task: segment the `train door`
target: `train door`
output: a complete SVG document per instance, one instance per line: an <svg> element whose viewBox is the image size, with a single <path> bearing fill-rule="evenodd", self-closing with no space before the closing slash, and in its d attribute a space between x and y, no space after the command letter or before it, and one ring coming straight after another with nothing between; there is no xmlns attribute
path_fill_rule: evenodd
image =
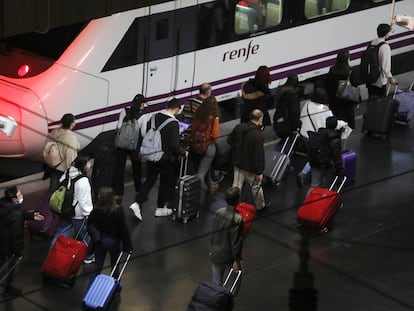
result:
<svg viewBox="0 0 414 311"><path fill-rule="evenodd" d="M187 89L193 86L195 57L197 26L197 6L192 6L182 9L176 10L175 15L175 32L176 39L175 54L177 55L175 64L176 68L175 73L176 71L174 90L178 91L180 90Z"/></svg>
<svg viewBox="0 0 414 311"><path fill-rule="evenodd" d="M162 101L169 97L174 87L174 83L173 78L175 74L174 41L174 2L169 2L163 4L152 6L150 10L148 40L148 60L146 68L146 96L152 102Z"/></svg>

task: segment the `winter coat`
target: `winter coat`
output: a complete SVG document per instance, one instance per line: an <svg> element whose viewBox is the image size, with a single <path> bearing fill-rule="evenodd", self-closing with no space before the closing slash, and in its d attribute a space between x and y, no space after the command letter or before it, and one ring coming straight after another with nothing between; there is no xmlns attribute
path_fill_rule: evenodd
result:
<svg viewBox="0 0 414 311"><path fill-rule="evenodd" d="M233 165L243 170L259 175L263 173L265 164L264 149L264 137L258 126L252 122L238 124L234 129L233 129L227 139L228 144L232 146L233 161Z"/></svg>
<svg viewBox="0 0 414 311"><path fill-rule="evenodd" d="M24 224L26 220L34 220L34 212L28 212L22 209L19 204L7 201L4 197L0 199L0 255L14 255L20 256L23 254L24 242Z"/></svg>
<svg viewBox="0 0 414 311"><path fill-rule="evenodd" d="M241 259L243 243L243 221L241 216L237 213L233 207L225 207L218 210L215 215L213 223L213 233L210 240L211 246L211 250L210 254L212 262L218 264L231 264L235 261L240 261Z"/></svg>
<svg viewBox="0 0 414 311"><path fill-rule="evenodd" d="M258 109L262 111L264 115L263 118L263 125L267 126L271 124L268 108L274 106L272 97L268 88L258 89L255 85L255 79L251 79L242 84L241 90L243 102L241 117L241 123L249 122L250 118L250 114L253 110Z"/></svg>

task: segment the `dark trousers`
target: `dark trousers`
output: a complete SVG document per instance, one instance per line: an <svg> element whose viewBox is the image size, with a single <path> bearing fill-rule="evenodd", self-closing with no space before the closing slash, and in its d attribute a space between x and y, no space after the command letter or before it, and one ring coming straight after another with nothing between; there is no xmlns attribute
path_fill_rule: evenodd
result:
<svg viewBox="0 0 414 311"><path fill-rule="evenodd" d="M116 165L114 177L113 184L114 191L116 195L124 195L124 177L125 167L127 156L130 158L132 166L133 178L136 192L139 192L141 187L141 160L137 151L133 151L125 150L117 147L116 151Z"/></svg>
<svg viewBox="0 0 414 311"><path fill-rule="evenodd" d="M142 186L140 191L137 195L135 201L140 204L146 200L150 191L155 184L159 176L160 180L159 184L159 188L157 202L157 208L163 208L165 203L170 202L172 198L174 190L175 176L176 176L175 169L175 163L164 160L159 161L155 162L147 161L147 178Z"/></svg>
<svg viewBox="0 0 414 311"><path fill-rule="evenodd" d="M368 90L369 97L375 96L379 96L382 97L386 95L386 85L383 85L380 89L379 87L368 84L366 84L366 86Z"/></svg>
<svg viewBox="0 0 414 311"><path fill-rule="evenodd" d="M113 269L116 263L118 257L120 253L120 241L113 238L109 236L104 233L101 233L101 241L98 243L94 243L94 247L95 261L94 269L90 277L89 285L91 284L98 274L100 274L105 262L106 253L109 252L110 256L111 269ZM119 270L114 272L114 278L118 277Z"/></svg>

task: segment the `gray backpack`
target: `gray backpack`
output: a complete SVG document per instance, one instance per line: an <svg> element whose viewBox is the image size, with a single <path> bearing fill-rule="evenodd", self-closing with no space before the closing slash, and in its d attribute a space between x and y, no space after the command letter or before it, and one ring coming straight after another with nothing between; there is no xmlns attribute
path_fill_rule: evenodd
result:
<svg viewBox="0 0 414 311"><path fill-rule="evenodd" d="M115 142L115 146L126 150L136 150L140 136L140 128L139 130L137 119L133 119L125 118L122 123L121 127L118 131L116 137ZM127 114L128 116L128 109Z"/></svg>
<svg viewBox="0 0 414 311"><path fill-rule="evenodd" d="M161 129L165 127L169 123L177 120L171 117L167 119L156 129L155 122L155 113L150 120L151 124L150 128L145 135L142 141L140 149L140 154L143 159L149 161L155 162L161 160L162 156L164 155L164 151L162 149Z"/></svg>

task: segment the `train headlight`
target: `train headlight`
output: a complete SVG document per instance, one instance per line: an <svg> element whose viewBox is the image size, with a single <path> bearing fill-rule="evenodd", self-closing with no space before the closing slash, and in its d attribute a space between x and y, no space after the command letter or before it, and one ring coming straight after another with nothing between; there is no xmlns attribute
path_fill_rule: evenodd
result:
<svg viewBox="0 0 414 311"><path fill-rule="evenodd" d="M27 75L29 73L30 69L29 65L24 64L26 65L21 65L18 70L18 75L19 77L23 77Z"/></svg>

